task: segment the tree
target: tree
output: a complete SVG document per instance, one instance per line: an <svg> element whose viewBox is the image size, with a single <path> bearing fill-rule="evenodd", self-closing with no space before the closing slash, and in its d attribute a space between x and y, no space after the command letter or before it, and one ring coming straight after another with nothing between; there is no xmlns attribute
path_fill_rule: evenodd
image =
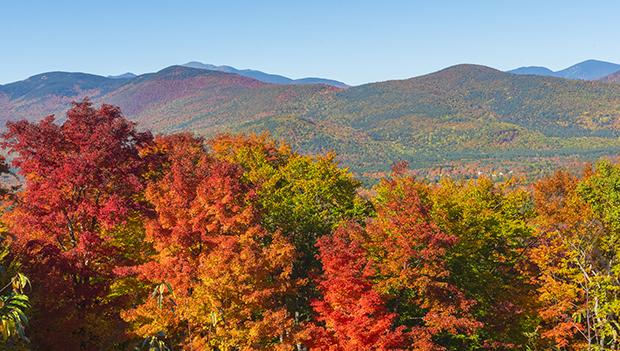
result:
<svg viewBox="0 0 620 351"><path fill-rule="evenodd" d="M143 174L146 169L144 160L139 156L139 149L149 144L152 139L150 133L136 132L134 124L125 119L118 108L108 105L95 109L88 100L72 105L63 124L56 124L52 115L36 123L24 121L8 123L3 146L15 155L12 163L24 178L24 188L18 195L18 204L5 218L13 237L12 250L33 282L32 300L35 306L32 327L32 343L45 350L85 350L100 349L116 343L122 337L117 300L108 298L114 267L126 258L114 244L129 217L138 216L144 209L139 196L144 187Z"/></svg>
<svg viewBox="0 0 620 351"><path fill-rule="evenodd" d="M412 350L438 350L449 345L453 341L470 334L482 325L469 314L474 301L465 297L463 292L450 282L450 273L447 266L447 253L457 242L457 237L444 232L433 222L430 212L431 204L423 185L407 174L403 166L395 167L391 178L382 180L376 189L377 195L375 200L376 216L367 222L363 243L378 270L376 285L377 291L388 298L388 307L398 314L398 325L404 325L414 338Z"/></svg>
<svg viewBox="0 0 620 351"><path fill-rule="evenodd" d="M358 224L352 223L339 227L332 236L324 236L318 241L319 255L323 270L319 283L321 298L313 301L312 305L316 315L316 321L308 326L305 332L307 343L311 350L329 350L338 351L371 350L381 351L405 349L408 337L403 331L404 327L394 328L397 315L388 311L384 299L374 290L373 281L378 273L368 260L366 251L357 240L363 230Z"/></svg>
<svg viewBox="0 0 620 351"><path fill-rule="evenodd" d="M526 189L516 188L510 183L497 184L487 178L468 181L457 181L443 178L439 184L429 187L432 204L431 216L443 231L457 238L456 243L447 250L446 262L450 275L450 281L464 293L466 297L476 301L471 314L484 325L472 336L458 345L458 350L475 349L524 349L528 341L527 334L535 331L536 324L535 311L535 287L531 282L529 254L534 243L533 234L529 222L534 216L531 195Z"/></svg>
<svg viewBox="0 0 620 351"><path fill-rule="evenodd" d="M292 152L287 144L277 143L265 135L256 135L240 136L222 135L209 142L215 157L240 165L244 170L244 175L251 183L255 184L257 193L256 202L263 226L270 230L280 230L292 239L296 246L304 255L314 260L316 239L328 233L341 222L351 219L362 220L368 213L368 204L357 196L357 190L361 185L346 168L340 168L335 159L335 154L329 153L323 155L307 156Z"/></svg>
<svg viewBox="0 0 620 351"><path fill-rule="evenodd" d="M295 247L296 253L293 265L292 279L307 283L299 288L299 293L288 302L290 312L302 319L309 318L311 311L310 300L316 297L316 288L311 277L319 274L320 265L316 257L317 252L316 243L318 238L331 232L339 223L350 220L362 222L371 211L369 203L356 194L361 185L347 169L339 167L332 152L322 155L301 155L291 151L291 147L284 143L278 143L266 135L222 135L208 142L215 157L240 165L244 171L244 178L255 185L256 196L253 200L261 224L268 232L280 231Z"/></svg>
<svg viewBox="0 0 620 351"><path fill-rule="evenodd" d="M207 349L220 350L292 350L296 341L296 334L298 327L292 315L286 309L286 299L293 294L296 286L291 277L294 247L280 234L269 235L258 226L254 226L238 237L225 238L215 250L201 260L199 279L187 304L179 307L179 313L182 313L192 327L192 346L197 350Z"/></svg>
<svg viewBox="0 0 620 351"><path fill-rule="evenodd" d="M588 172L581 181L564 172L560 172L535 184L534 193L538 215L537 224L539 243L531 256L539 270L538 276L540 308L539 313L542 320L542 336L555 346L573 350L606 350L620 347L618 335L618 321L620 313L618 295L620 291L618 257L618 235L617 220L612 214L617 211L617 203L620 175L617 166L601 162L594 173Z"/></svg>
<svg viewBox="0 0 620 351"><path fill-rule="evenodd" d="M262 228L253 201L256 195L255 186L246 180L242 168L227 161L212 157L203 147L203 140L186 134L157 138L154 146L144 152L159 160L162 168L151 173L145 195L155 211L155 217L147 222L146 238L153 246L155 251L148 263L124 269L124 274L134 274L140 279L152 285L168 284L174 292L174 298L162 301L152 297L137 307L124 312L123 317L135 326L135 333L143 337L161 334L174 346L181 346L192 349L234 350L239 349L275 349L291 347L294 334L292 316L288 315L285 306L286 296L291 295L296 283L290 278L294 251L288 240L277 232L269 232Z"/></svg>

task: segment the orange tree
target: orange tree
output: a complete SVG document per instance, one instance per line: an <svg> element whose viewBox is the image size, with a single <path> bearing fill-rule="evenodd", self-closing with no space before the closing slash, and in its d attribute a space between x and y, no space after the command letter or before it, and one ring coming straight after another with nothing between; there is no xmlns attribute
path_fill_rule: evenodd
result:
<svg viewBox="0 0 620 351"><path fill-rule="evenodd" d="M361 185L348 170L339 166L333 153L317 155L302 155L292 151L288 144L276 142L266 135L222 135L208 142L215 157L240 165L244 171L244 178L256 186L256 196L253 200L261 225L269 231L279 231L294 245L296 253L293 263L292 277L299 282L299 292L287 302L289 310L299 321L308 320L310 316L310 300L317 296L316 287L311 277L320 273L320 265L316 257L317 253L316 242L319 237L329 234L341 222L351 220L360 222L369 214L370 208L368 202L360 197L357 193Z"/></svg>
<svg viewBox="0 0 620 351"><path fill-rule="evenodd" d="M153 245L155 252L149 261L141 265L119 269L119 273L133 275L155 287L155 293L138 306L123 313L123 318L134 325L135 333L143 337L161 336L171 346L197 350L202 349L234 350L241 349L291 349L296 333L294 319L287 311L285 301L293 293L296 286L291 274L295 252L288 240L277 231L267 231L260 225L253 201L256 195L255 186L243 178L243 169L227 161L212 157L204 148L202 139L183 134L158 138L152 148L144 151L146 156L158 159L162 169L152 171L146 191L146 198L153 206L155 216L147 222L146 240Z"/></svg>

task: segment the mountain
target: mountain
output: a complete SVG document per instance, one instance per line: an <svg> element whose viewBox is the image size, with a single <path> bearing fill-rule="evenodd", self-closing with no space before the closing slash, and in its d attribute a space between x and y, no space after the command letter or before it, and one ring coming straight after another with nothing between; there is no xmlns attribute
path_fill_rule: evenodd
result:
<svg viewBox="0 0 620 351"><path fill-rule="evenodd" d="M527 75L550 76L554 76L555 72L545 67L535 66L529 66L525 67L521 67L507 72L520 75Z"/></svg>
<svg viewBox="0 0 620 351"><path fill-rule="evenodd" d="M29 99L38 98L50 95L71 97L80 95L86 92L91 94L109 91L119 86L123 82L118 82L101 76L83 73L57 72L50 72L29 77L25 80L0 86L0 92L6 94L12 99Z"/></svg>
<svg viewBox="0 0 620 351"><path fill-rule="evenodd" d="M529 75L550 76L578 80L597 80L619 71L620 71L620 64L617 64L603 61L593 60L588 60L569 67L565 69L555 72L547 68L534 66L528 67L521 67L507 72L522 75Z"/></svg>
<svg viewBox="0 0 620 351"><path fill-rule="evenodd" d="M107 76L107 78L116 79L128 79L135 78L137 75L133 73L129 72L126 73L118 75L111 75Z"/></svg>
<svg viewBox="0 0 620 351"><path fill-rule="evenodd" d="M102 76L82 73L58 72L50 72L33 76L25 80L0 86L0 122L24 118L31 119L37 119L49 114L57 113L66 109L72 101L90 97L100 96L116 89L123 85L126 81L107 78Z"/></svg>
<svg viewBox="0 0 620 351"><path fill-rule="evenodd" d="M230 66L219 66L193 61L183 64L183 66L187 67L231 73L234 73L242 76L252 78L263 82L275 84L308 85L306 84L323 84L341 88L347 88L346 84L338 81L321 78L310 78L292 79L284 76L267 73L255 70L246 69L240 70Z"/></svg>
<svg viewBox="0 0 620 351"><path fill-rule="evenodd" d="M607 76L600 79L600 81L611 83L620 83L620 71L613 74Z"/></svg>
<svg viewBox="0 0 620 351"><path fill-rule="evenodd" d="M471 176L481 171L502 169L529 174L554 168L559 164L588 160L604 155L616 155L620 150L620 86L601 82L512 74L477 65L459 65L419 77L368 84L344 89L322 84L304 85L267 83L235 73L174 65L157 72L126 79L117 79L88 75L53 77L31 79L0 87L0 118L4 120L23 118L36 119L50 113L62 114L70 101L87 95L96 103L110 103L120 106L124 113L142 127L165 133L187 131L209 136L224 132L253 132L270 131L275 137L285 139L296 149L306 152L314 152L332 149L338 153L340 161L359 174L371 178L385 171L390 161L406 160L415 168L425 172L434 169Z"/></svg>
<svg viewBox="0 0 620 351"><path fill-rule="evenodd" d="M557 76L569 79L596 80L614 73L620 71L620 64L611 63L602 61L592 60L588 60L560 71L556 72Z"/></svg>
<svg viewBox="0 0 620 351"><path fill-rule="evenodd" d="M174 68L180 74L169 77L165 70L103 96L99 100L118 104L132 117L147 127L166 132L189 130L205 135L213 135L223 131L236 132L268 130L277 137L286 139L298 149L306 151L336 150L345 164L364 174L385 170L386 160L408 160L415 168L428 168L436 165L473 164L497 165L509 163L516 167L543 162L555 162L555 156L590 158L604 154L616 154L620 149L620 88L597 82L567 80L553 77L523 76L508 74L488 67L472 65L460 65L427 75L410 79L375 83L342 89L319 86L277 85L262 83L248 78L220 72ZM176 86L175 95L158 96L151 91L169 92ZM148 101L148 96L156 96L157 103ZM177 90L188 87L184 94Z"/></svg>

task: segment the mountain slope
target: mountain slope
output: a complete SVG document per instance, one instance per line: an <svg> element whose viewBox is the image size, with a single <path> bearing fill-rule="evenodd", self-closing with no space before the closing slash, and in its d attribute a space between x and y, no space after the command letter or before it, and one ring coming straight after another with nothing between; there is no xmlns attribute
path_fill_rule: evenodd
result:
<svg viewBox="0 0 620 351"><path fill-rule="evenodd" d="M591 116L594 110L601 114L618 113L616 105L620 100L620 90L593 82L571 81L556 78L512 75L483 66L469 65L459 65L431 74L406 80L375 83L350 88L337 94L343 101L341 106L347 113L359 116L358 122L376 123L381 120L398 118L408 115L413 115L445 119L451 116L459 116L458 119L493 118L543 132L548 135L581 134L590 134L608 127L604 122L597 123L595 118ZM372 108L374 113L358 112L360 104ZM593 102L592 95L597 96L597 100Z"/></svg>
<svg viewBox="0 0 620 351"><path fill-rule="evenodd" d="M620 64L613 63L596 60L588 60L556 72L544 67L538 67L534 66L528 67L521 67L507 72L510 73L524 75L529 75L550 76L578 80L597 80L614 73L620 71Z"/></svg>
<svg viewBox="0 0 620 351"><path fill-rule="evenodd" d="M138 76L117 89L99 98L98 100L121 106L127 115L138 115L145 110L168 104L180 99L202 94L207 91L211 100L215 99L238 95L242 89L249 89L258 88L266 84L234 74L190 68L179 66L172 66L157 72ZM207 104L211 101L207 99L203 102Z"/></svg>
<svg viewBox="0 0 620 351"><path fill-rule="evenodd" d="M189 130L206 134L213 134L224 131L233 131L238 124L245 123L269 116L299 115L305 113L308 102L317 99L317 95L330 95L336 88L319 85L297 86L269 84L235 74L176 66L172 66L156 73L141 76L120 88L104 96L99 97L98 101L119 105L127 115L137 120L146 127L165 132Z"/></svg>
<svg viewBox="0 0 620 351"><path fill-rule="evenodd" d="M526 169L538 173L543 163L547 168L571 158L589 159L603 155L617 154L620 148L620 84L512 74L477 65L459 65L420 77L376 83L342 89L324 85L269 84L233 73L177 66L129 79L91 78L99 80L100 88L83 80L77 87L92 88L91 98L97 103L107 102L120 106L126 115L156 132L189 131L209 136L222 132L270 131L275 137L284 138L301 151L335 150L343 163L358 172L369 176L384 171L391 161L406 160L419 169L467 167L465 175L510 164L510 170ZM0 114L4 118L42 118L44 110L59 113L68 108L68 102L83 95L84 89L72 89L73 85L43 85L34 85L32 92L21 93L13 86L9 97L5 85L0 88ZM66 91L68 96L55 95Z"/></svg>
<svg viewBox="0 0 620 351"><path fill-rule="evenodd" d="M579 151L614 148L619 144L617 139L620 123L620 88L610 88L604 84L551 78L511 75L483 66L464 65L453 67L428 75L407 80L370 84L351 88L337 93L336 105L332 105L322 117L339 120L357 129L365 131L375 139L398 147L404 158L416 163L427 164L432 160L471 159L490 157L505 158Z"/></svg>
<svg viewBox="0 0 620 351"><path fill-rule="evenodd" d="M602 79L599 80L603 82L614 83L620 83L620 71L602 78Z"/></svg>
<svg viewBox="0 0 620 351"><path fill-rule="evenodd" d="M620 71L620 64L613 63L595 60L588 60L572 66L563 70L556 72L556 76L571 79L596 80L614 73Z"/></svg>
<svg viewBox="0 0 620 351"><path fill-rule="evenodd" d="M334 80L320 78L308 77L310 78L292 79L284 76L267 73L255 70L244 69L243 71L230 66L219 66L193 61L182 65L182 66L201 69L217 71L229 73L234 73L246 77L255 79L263 82L275 84L290 84L295 85L318 84L323 84L341 88L347 87L347 84Z"/></svg>
<svg viewBox="0 0 620 351"><path fill-rule="evenodd" d="M39 98L51 95L72 97L73 96L78 96L86 91L95 91L99 93L110 91L123 83L101 76L83 73L57 72L49 72L30 77L25 80L0 86L0 91L12 99L28 99Z"/></svg>
<svg viewBox="0 0 620 351"><path fill-rule="evenodd" d="M33 119L39 118L45 115L57 113L66 109L71 102L86 97L97 97L116 89L126 82L122 79L112 79L91 74L62 72L49 72L33 76L25 80L0 86L0 122L22 118Z"/></svg>

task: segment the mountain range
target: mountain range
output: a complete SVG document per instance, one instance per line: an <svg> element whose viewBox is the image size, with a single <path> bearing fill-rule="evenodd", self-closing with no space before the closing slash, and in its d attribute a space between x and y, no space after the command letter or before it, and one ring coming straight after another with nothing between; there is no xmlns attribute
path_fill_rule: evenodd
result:
<svg viewBox="0 0 620 351"><path fill-rule="evenodd" d="M283 76L275 74L271 74L256 70L246 69L240 70L230 66L222 65L219 66L192 61L182 65L186 67L231 73L237 74L246 77L252 78L263 82L277 84L305 85L312 84L323 84L341 88L349 87L345 83L330 79L309 77L298 79L293 79Z"/></svg>
<svg viewBox="0 0 620 351"><path fill-rule="evenodd" d="M319 84L269 83L237 73L180 65L166 68L158 72L135 76L105 77L81 73L53 72L37 75L22 81L0 86L0 122L21 119L37 120L48 114L56 114L61 120L71 101L88 97L96 103L109 103L120 106L124 113L142 127L165 133L187 131L209 136L224 132L255 132L268 131L276 137L287 140L297 150L312 152L334 149L338 154L340 161L362 176L371 178L385 171L390 161L405 160L420 171L457 172L470 176L484 170L531 173L550 169L566 162L585 161L605 155L616 155L620 149L620 85L602 81L572 80L546 76L513 74L478 65L459 65L419 77L347 87Z"/></svg>
<svg viewBox="0 0 620 351"><path fill-rule="evenodd" d="M620 71L620 64L618 64L596 60L588 60L559 71L553 71L545 67L535 66L521 67L507 72L522 75L533 75L557 77L569 79L588 80L594 80L603 79L608 76Z"/></svg>

